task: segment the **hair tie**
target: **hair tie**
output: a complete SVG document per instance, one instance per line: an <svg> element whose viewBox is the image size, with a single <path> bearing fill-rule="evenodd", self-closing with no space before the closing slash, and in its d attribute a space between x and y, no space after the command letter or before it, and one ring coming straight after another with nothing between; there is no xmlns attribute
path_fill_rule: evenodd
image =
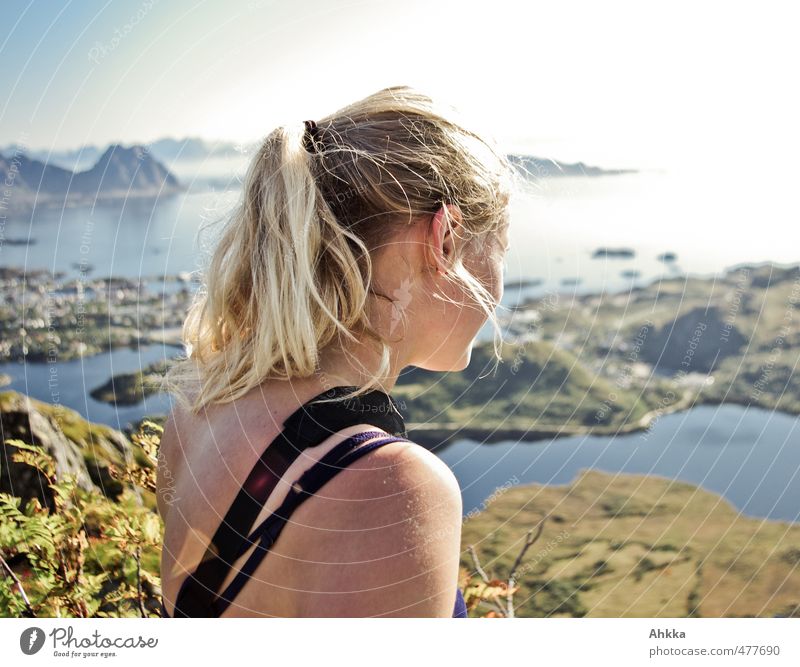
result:
<svg viewBox="0 0 800 667"><path fill-rule="evenodd" d="M314 120L305 120L304 123L305 127L305 131L303 139L303 143L306 150L310 153L316 152L316 136L318 127Z"/></svg>

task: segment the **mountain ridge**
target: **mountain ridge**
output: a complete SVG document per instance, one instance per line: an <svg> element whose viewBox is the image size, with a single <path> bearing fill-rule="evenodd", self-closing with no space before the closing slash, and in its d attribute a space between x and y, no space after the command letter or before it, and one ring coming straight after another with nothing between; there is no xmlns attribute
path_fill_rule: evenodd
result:
<svg viewBox="0 0 800 667"><path fill-rule="evenodd" d="M196 136L186 136L181 138L163 137L145 144L147 151L157 160L163 163L186 162L223 157L233 157L251 154L259 145L258 141L239 143L222 139L212 140ZM519 153L509 153L508 157L512 164L525 175L534 178L544 178L564 176L592 176L636 173L636 169L611 169L588 165L583 162L569 163L551 158ZM75 171L90 164L94 164L103 154L103 149L96 145L87 145L76 148L56 150L22 148L23 152L31 158L52 165ZM0 148L0 155L14 152L21 148L13 143Z"/></svg>
<svg viewBox="0 0 800 667"><path fill-rule="evenodd" d="M70 205L115 199L137 197L158 197L184 190L183 186L170 171L150 154L147 148L141 145L124 146L120 144L111 144L88 170L76 171L28 157L25 153L17 151L9 158L0 152L0 179L7 187L2 207L14 210L43 205Z"/></svg>

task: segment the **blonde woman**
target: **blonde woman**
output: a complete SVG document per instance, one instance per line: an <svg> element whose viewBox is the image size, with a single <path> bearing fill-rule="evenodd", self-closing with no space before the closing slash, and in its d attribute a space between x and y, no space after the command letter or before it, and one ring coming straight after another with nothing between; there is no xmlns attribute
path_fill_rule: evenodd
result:
<svg viewBox="0 0 800 667"><path fill-rule="evenodd" d="M166 525L161 566L164 616L425 617L467 616L457 582L462 514L460 490L453 474L439 458L409 438L391 391L404 367L411 365L435 371L460 371L468 365L474 337L489 318L499 334L494 311L501 299L513 168L492 143L457 122L454 110L407 86L387 88L323 118L280 127L269 133L249 166L240 203L225 227L183 328L187 355L169 369L165 385L178 399L166 424L160 450L158 504Z"/></svg>

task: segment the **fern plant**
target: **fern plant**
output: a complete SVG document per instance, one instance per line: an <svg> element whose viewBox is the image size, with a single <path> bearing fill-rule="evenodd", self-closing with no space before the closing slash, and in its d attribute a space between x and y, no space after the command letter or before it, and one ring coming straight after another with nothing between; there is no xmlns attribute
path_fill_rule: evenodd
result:
<svg viewBox="0 0 800 667"><path fill-rule="evenodd" d="M159 425L145 419L131 439L145 455L143 463L132 461L121 469L111 468L111 475L123 483L123 492L115 502L95 489L88 491L78 486L73 475L66 474L58 479L54 459L39 447L16 440L7 440L5 445L16 447L11 459L37 469L46 481L53 498L52 507L45 507L35 498L26 501L6 493L0 493L0 567L4 576L0 577L0 614L13 617L90 617L159 616L160 600L159 562L163 528L161 517L143 502L143 494L155 492L157 450L162 430Z"/></svg>

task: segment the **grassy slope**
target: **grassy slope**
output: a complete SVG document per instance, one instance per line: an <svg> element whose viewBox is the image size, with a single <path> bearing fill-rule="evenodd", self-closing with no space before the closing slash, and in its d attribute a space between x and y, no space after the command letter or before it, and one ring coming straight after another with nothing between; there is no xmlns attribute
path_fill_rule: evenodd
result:
<svg viewBox="0 0 800 667"><path fill-rule="evenodd" d="M434 373L416 369L404 375L393 391L393 395L408 404L408 421L428 427L438 424L456 424L460 427L475 427L488 431L498 428L553 428L594 426L617 428L624 423L641 419L648 410L647 397L614 386L606 379L598 377L577 360L574 355L546 341L530 341L522 345L505 344L502 349L503 362L495 369L491 345L475 346L469 368L457 373ZM607 411L597 412L612 393L617 398Z"/></svg>
<svg viewBox="0 0 800 667"><path fill-rule="evenodd" d="M800 525L742 517L724 498L691 485L653 476L584 471L567 486L524 485L502 492L485 510L465 519L462 546L475 545L485 568L502 578L516 557L526 533L546 513L552 513L539 540L529 549L523 565L522 588L516 597L520 616L664 617L770 616L800 612ZM471 569L471 560L464 551L462 565Z"/></svg>

